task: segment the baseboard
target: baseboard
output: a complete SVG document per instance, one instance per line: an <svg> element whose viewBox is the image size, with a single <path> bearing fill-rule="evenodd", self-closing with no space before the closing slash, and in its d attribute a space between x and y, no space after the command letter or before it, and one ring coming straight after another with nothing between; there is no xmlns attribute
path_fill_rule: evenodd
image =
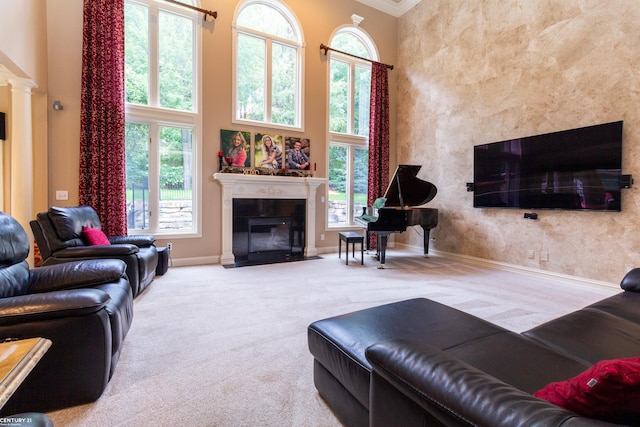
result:
<svg viewBox="0 0 640 427"><path fill-rule="evenodd" d="M428 253L449 258L462 260L479 265L501 269L507 271L530 275L548 279L553 279L581 286L588 286L593 288L608 289L619 289L619 284L595 280L543 270L517 265L489 260L481 258L442 251L430 249ZM411 245L407 245L403 243L397 243L397 246L411 250L422 251L422 247Z"/></svg>
<svg viewBox="0 0 640 427"><path fill-rule="evenodd" d="M201 265L220 264L220 256L197 257L189 258L183 258L175 259L170 256L169 263L169 267L193 266Z"/></svg>

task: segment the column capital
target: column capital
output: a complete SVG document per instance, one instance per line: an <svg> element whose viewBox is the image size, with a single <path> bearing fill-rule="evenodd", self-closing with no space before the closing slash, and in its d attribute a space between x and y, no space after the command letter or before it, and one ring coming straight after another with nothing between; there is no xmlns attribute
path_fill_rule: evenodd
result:
<svg viewBox="0 0 640 427"><path fill-rule="evenodd" d="M32 89L37 87L37 84L31 80L26 78L22 78L14 76L7 79L7 81L11 86L11 91L22 91L26 93L30 93ZM2 77L0 74L0 82L2 81Z"/></svg>

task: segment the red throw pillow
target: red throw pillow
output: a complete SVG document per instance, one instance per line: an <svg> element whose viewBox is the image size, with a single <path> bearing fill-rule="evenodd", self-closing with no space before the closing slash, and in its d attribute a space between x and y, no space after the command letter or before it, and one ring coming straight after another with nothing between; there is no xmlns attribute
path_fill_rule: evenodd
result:
<svg viewBox="0 0 640 427"><path fill-rule="evenodd" d="M110 242L105 234L100 229L83 226L82 229L83 238L86 243L91 246L98 245L110 245Z"/></svg>
<svg viewBox="0 0 640 427"><path fill-rule="evenodd" d="M600 361L584 372L566 381L551 383L533 395L584 416L615 422L631 422L635 425L640 419L640 357L634 357Z"/></svg>

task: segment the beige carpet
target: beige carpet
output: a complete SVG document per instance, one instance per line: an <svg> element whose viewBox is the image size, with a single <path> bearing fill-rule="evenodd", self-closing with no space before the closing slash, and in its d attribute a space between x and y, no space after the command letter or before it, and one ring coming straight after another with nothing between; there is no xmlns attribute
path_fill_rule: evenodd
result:
<svg viewBox="0 0 640 427"><path fill-rule="evenodd" d="M312 375L312 359L306 345L306 327L315 320L384 303L416 297L426 297L471 313L518 332L613 294L619 290L583 286L485 267L437 256L425 258L413 251L389 250L386 269L378 271L376 261L366 255L364 267L353 259L348 266L334 254L323 255L321 259L289 263L227 269L219 265L174 268L153 283L135 302L134 321L114 376L102 397L95 403L50 413L55 426L340 426L314 389Z"/></svg>

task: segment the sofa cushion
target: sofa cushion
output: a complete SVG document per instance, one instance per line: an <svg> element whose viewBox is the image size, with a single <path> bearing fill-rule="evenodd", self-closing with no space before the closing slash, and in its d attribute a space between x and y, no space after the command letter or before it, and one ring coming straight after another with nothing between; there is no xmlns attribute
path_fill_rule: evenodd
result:
<svg viewBox="0 0 640 427"><path fill-rule="evenodd" d="M97 228L101 227L100 221L94 209L88 206L68 207L54 207L49 208L48 215L59 238L64 241L81 238L82 226Z"/></svg>
<svg viewBox="0 0 640 427"><path fill-rule="evenodd" d="M562 351L572 356L594 364L599 361L620 358L640 356L640 324L595 308L585 308L560 317L545 323L523 333L525 335L557 351Z"/></svg>
<svg viewBox="0 0 640 427"><path fill-rule="evenodd" d="M82 228L82 232L83 240L87 243L85 244L93 246L100 245L110 245L110 241L101 229L84 226Z"/></svg>
<svg viewBox="0 0 640 427"><path fill-rule="evenodd" d="M502 333L491 335L467 342L445 350L447 354L460 360L510 385L528 393L533 393L552 381L560 381L578 374L592 365L562 353L558 352L520 334L506 331Z"/></svg>
<svg viewBox="0 0 640 427"><path fill-rule="evenodd" d="M535 396L577 413L584 416L615 422L637 425L640 420L640 357L626 358L600 361L585 371L576 376L565 381L552 383L533 394Z"/></svg>
<svg viewBox="0 0 640 427"><path fill-rule="evenodd" d="M4 212L0 212L0 234L2 238L0 241L0 266L10 266L25 260L27 258L30 248L29 240L26 233L18 221Z"/></svg>
<svg viewBox="0 0 640 427"><path fill-rule="evenodd" d="M608 313L617 317L625 319L637 324L640 324L640 310L637 308L640 307L640 292L624 291L604 299L590 305L586 308L602 311Z"/></svg>

